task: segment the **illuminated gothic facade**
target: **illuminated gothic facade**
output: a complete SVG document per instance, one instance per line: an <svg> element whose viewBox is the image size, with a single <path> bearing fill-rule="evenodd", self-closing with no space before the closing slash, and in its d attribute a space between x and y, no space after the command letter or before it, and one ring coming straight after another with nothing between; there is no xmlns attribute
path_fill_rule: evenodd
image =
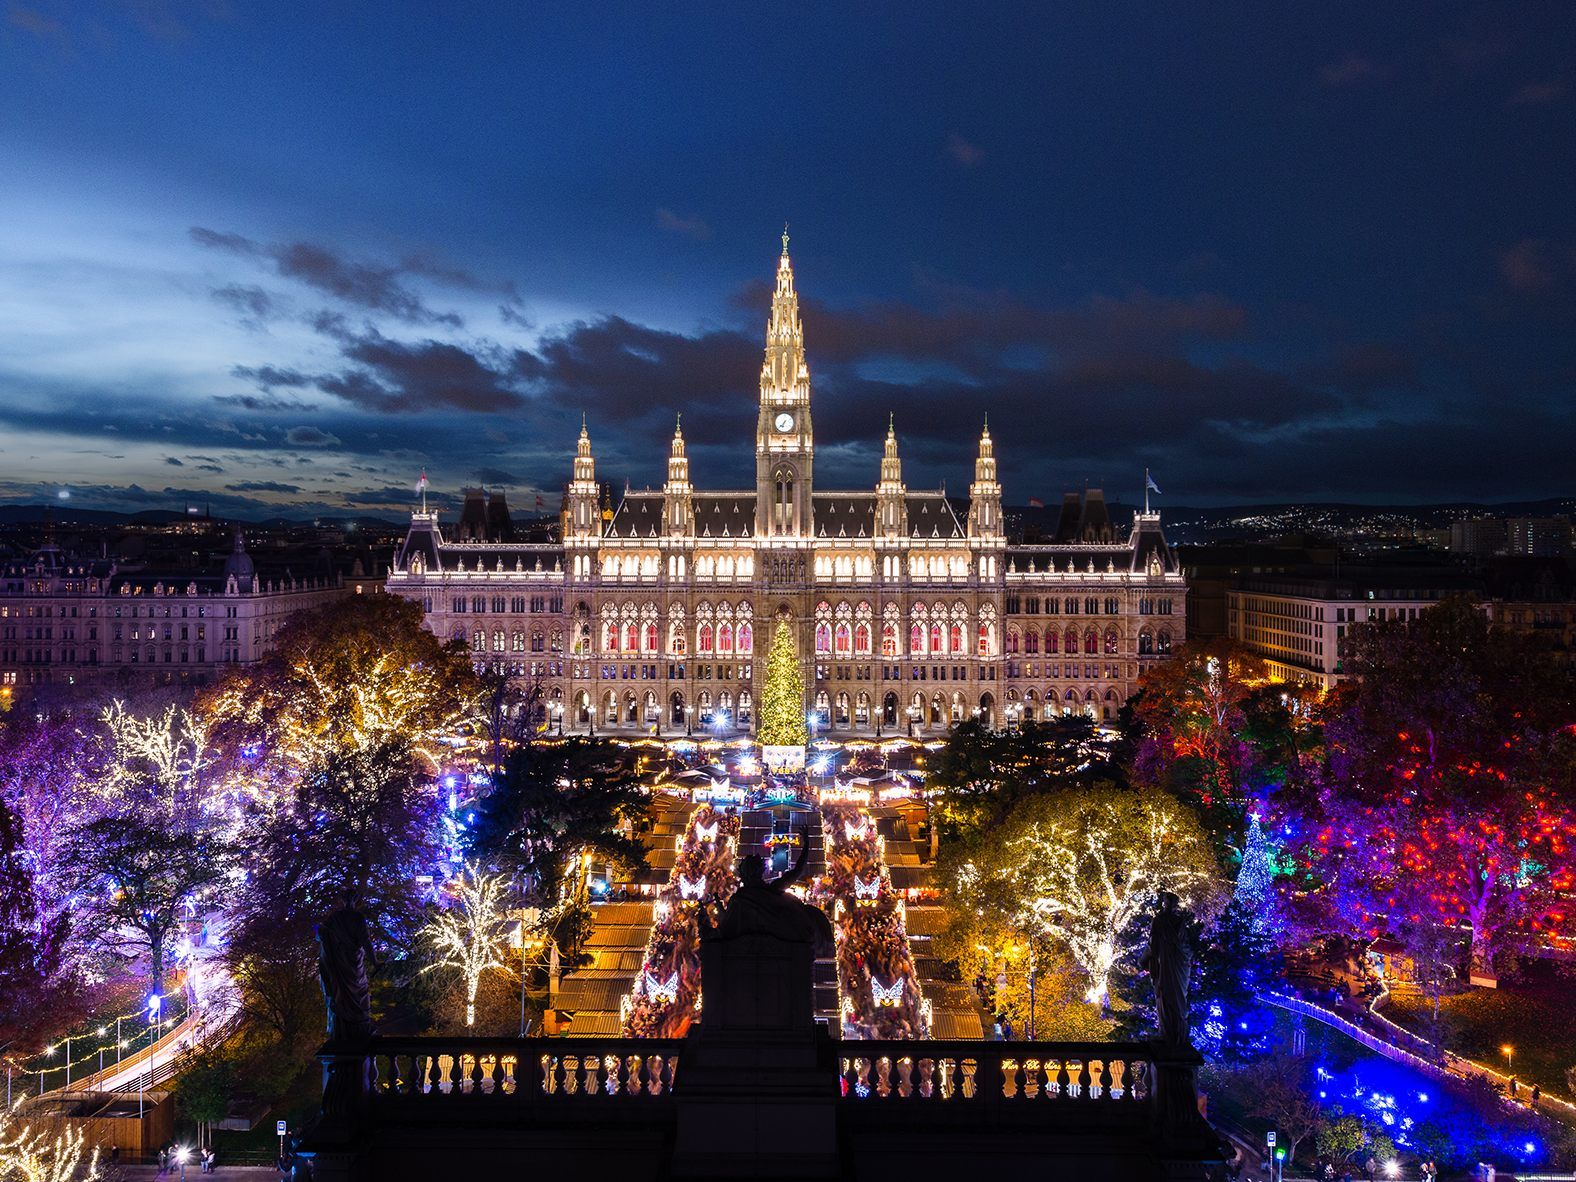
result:
<svg viewBox="0 0 1576 1182"><path fill-rule="evenodd" d="M1185 585L1156 513L1137 513L1130 530L1113 525L1097 492L1069 500L1052 544L1008 545L991 435L981 432L966 511L938 491L910 489L903 481L897 435L890 425L874 489L825 491L815 485L810 372L785 234L767 328L755 440L756 488L715 493L694 488L681 430L676 430L662 490L628 493L610 510L601 503L590 434L582 425L555 544L490 541L484 528L445 536L435 513L416 513L386 589L419 601L435 634L464 639L478 663L505 669L539 689L550 723L567 731L624 734L736 733L752 730L772 627L781 618L795 628L814 729L836 735L935 734L976 713L998 726L1070 712L1112 719L1147 665L1183 640Z"/></svg>

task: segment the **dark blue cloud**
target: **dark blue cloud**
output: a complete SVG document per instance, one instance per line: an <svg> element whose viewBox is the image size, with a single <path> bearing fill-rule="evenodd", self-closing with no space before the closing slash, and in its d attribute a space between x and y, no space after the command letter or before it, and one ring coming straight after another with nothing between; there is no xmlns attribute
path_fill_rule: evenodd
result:
<svg viewBox="0 0 1576 1182"><path fill-rule="evenodd" d="M921 2L899 23L872 5L792 13L742 6L695 14L637 5L612 14L463 5L448 19L402 4L382 10L375 39L352 13L35 0L10 7L0 47L0 153L16 163L1 196L0 305L12 347L0 376L6 467L21 488L61 481L162 497L168 457L205 480L299 486L260 499L330 504L294 476L328 453L347 497L385 496L425 466L446 487L477 479L554 491L586 411L605 475L658 483L674 414L683 409L699 484L748 480L760 338L779 225L791 220L827 482L869 485L887 411L896 411L910 481L966 483L978 421L990 413L1010 498L1051 493L1089 477L1135 486L1146 463L1189 500L1547 495L1567 491L1569 462L1545 441L1569 436L1576 381L1576 221L1563 178L1576 173L1567 7L1552 0L1467 6L1421 21L1401 8L1365 4L1273 9L1234 0L1199 12L1086 4L971 9Z"/></svg>

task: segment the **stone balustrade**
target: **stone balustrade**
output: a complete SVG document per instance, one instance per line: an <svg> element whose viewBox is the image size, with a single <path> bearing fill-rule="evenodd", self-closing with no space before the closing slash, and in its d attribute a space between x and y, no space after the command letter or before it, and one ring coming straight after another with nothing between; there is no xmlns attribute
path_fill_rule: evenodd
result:
<svg viewBox="0 0 1576 1182"><path fill-rule="evenodd" d="M384 1182L438 1176L455 1164L455 1145L472 1173L506 1172L524 1161L546 1174L587 1165L635 1176L866 1177L965 1170L988 1130L992 1153L1025 1168L1074 1171L1094 1182L1153 1180L1161 1160L1177 1179L1204 1182L1223 1154L1200 1114L1193 1080L1199 1058L1189 1050L1148 1043L827 1040L811 1036L799 1042L681 1039L376 1037L363 1047L326 1046L323 1117L306 1142L321 1182ZM767 1130L770 1153L754 1149L756 1128Z"/></svg>
<svg viewBox="0 0 1576 1182"><path fill-rule="evenodd" d="M1150 1096L1151 1076L1147 1049L1139 1044L1094 1043L938 1042L859 1041L838 1043L842 1097L849 1100L971 1102L1017 1101L1025 1105L1057 1104L1133 1108Z"/></svg>
<svg viewBox="0 0 1576 1182"><path fill-rule="evenodd" d="M611 1102L671 1099L678 1081L683 1040L633 1039L496 1039L461 1037L379 1037L365 1055L365 1092L373 1110L388 1106L436 1111L454 1104L543 1103L594 1098ZM1150 1044L858 1040L830 1044L836 1056L838 1098L846 1103L898 1101L1033 1106L1076 1106L1082 1109L1142 1109L1154 1087Z"/></svg>
<svg viewBox="0 0 1576 1182"><path fill-rule="evenodd" d="M592 1098L635 1101L672 1096L682 1040L574 1039L397 1038L381 1037L374 1041L366 1058L366 1090L373 1109L388 1103L407 1108L412 1100L446 1105L459 1101L478 1103L527 1103Z"/></svg>

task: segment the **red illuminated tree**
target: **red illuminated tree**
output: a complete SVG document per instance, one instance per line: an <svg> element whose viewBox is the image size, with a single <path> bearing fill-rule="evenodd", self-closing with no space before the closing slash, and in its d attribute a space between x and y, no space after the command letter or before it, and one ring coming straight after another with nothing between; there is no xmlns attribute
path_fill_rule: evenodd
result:
<svg viewBox="0 0 1576 1182"><path fill-rule="evenodd" d="M1445 602L1412 621L1375 622L1353 630L1348 661L1360 678L1327 702L1328 783L1306 836L1304 864L1322 879L1331 914L1359 920L1364 935L1392 934L1404 939L1430 927L1463 931L1474 968L1482 971L1519 942L1569 939L1572 932L1566 897L1576 885L1576 812L1570 792L1576 756L1571 676L1518 638L1493 627L1466 602Z"/></svg>

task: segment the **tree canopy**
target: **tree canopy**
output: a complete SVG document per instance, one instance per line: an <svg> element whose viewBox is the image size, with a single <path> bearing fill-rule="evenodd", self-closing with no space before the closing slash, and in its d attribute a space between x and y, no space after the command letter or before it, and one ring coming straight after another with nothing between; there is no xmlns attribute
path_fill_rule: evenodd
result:
<svg viewBox="0 0 1576 1182"><path fill-rule="evenodd" d="M1152 789L1122 789L1104 785L1072 788L1022 801L1000 825L954 845L944 858L939 872L948 901L955 911L999 915L1003 926L1022 940L1050 940L1066 950L1088 975L1088 1000L1106 1003L1112 971L1142 941L1141 921L1151 914L1162 891L1174 892L1195 912L1210 916L1218 909L1221 893L1217 867L1205 835L1191 813L1175 799Z"/></svg>

